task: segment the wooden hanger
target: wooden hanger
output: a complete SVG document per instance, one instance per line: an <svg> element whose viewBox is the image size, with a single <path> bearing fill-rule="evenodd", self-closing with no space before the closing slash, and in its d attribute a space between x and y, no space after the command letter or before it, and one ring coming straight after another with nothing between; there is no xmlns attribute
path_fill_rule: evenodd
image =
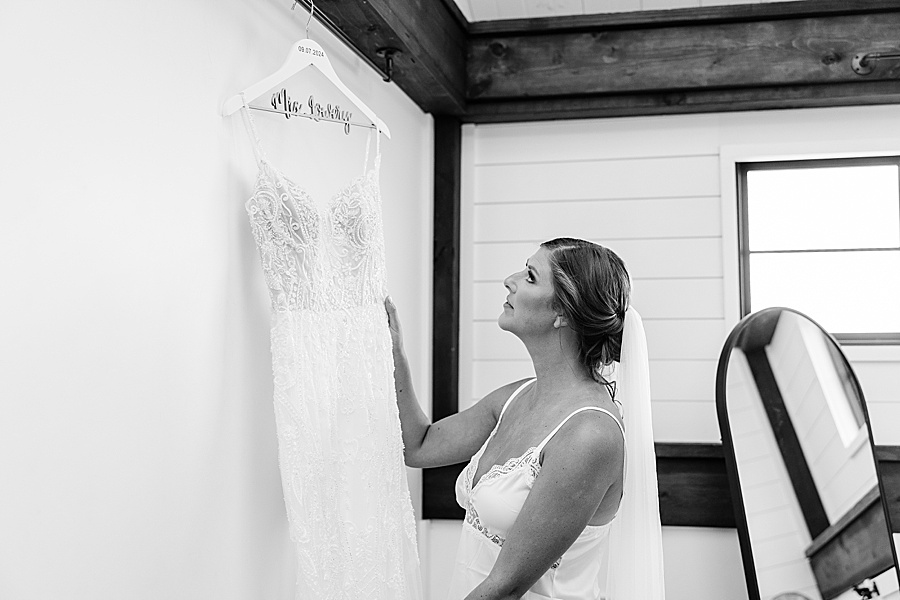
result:
<svg viewBox="0 0 900 600"><path fill-rule="evenodd" d="M223 116L229 116L241 108L244 103L243 98L255 99L261 95L307 67L313 66L326 76L333 85L368 117L375 129L390 138L390 132L386 124L341 81L322 47L308 37L308 20L307 25L307 38L300 40L293 45L285 61L277 71L247 88L225 101L222 112ZM310 14L310 21L316 8L313 2Z"/></svg>

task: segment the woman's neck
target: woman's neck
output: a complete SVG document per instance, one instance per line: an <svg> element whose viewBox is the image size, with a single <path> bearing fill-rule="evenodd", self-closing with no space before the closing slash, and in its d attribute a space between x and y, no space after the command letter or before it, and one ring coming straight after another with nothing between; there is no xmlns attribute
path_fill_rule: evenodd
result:
<svg viewBox="0 0 900 600"><path fill-rule="evenodd" d="M570 330L557 330L558 334L539 340L526 341L525 345L531 357L537 380L536 386L540 389L547 390L557 390L568 389L594 381L586 367L580 362L576 338Z"/></svg>

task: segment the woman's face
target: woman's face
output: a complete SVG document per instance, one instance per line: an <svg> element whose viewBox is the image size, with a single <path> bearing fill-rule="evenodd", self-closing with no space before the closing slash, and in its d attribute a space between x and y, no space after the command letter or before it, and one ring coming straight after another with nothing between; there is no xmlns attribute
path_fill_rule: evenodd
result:
<svg viewBox="0 0 900 600"><path fill-rule="evenodd" d="M555 298L548 255L549 251L540 247L537 252L526 261L525 269L510 275L503 282L508 292L498 323L500 327L521 337L554 329L553 325L558 313L552 307Z"/></svg>

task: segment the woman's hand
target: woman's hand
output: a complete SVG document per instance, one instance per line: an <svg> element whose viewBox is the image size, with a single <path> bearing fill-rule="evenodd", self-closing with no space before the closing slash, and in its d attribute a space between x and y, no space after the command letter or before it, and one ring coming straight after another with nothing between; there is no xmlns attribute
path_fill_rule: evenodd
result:
<svg viewBox="0 0 900 600"><path fill-rule="evenodd" d="M396 354L403 352L403 345L402 330L396 308L390 296L386 296L384 302L385 307L388 319L388 323L392 341L393 352Z"/></svg>

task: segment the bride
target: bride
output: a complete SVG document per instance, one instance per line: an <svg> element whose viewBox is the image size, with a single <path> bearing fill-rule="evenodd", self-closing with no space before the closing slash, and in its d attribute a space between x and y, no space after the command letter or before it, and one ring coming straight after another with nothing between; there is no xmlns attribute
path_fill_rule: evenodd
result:
<svg viewBox="0 0 900 600"><path fill-rule="evenodd" d="M396 390L407 465L415 467L433 467L469 461L456 482L456 500L467 511L447 600L663 600L662 553L655 462L650 421L649 383L646 344L641 318L629 304L631 282L622 260L610 249L582 240L562 238L545 242L519 272L504 279L507 296L498 320L499 327L516 335L528 349L536 377L510 383L491 392L471 408L432 424L422 411L413 390L396 309L388 297L386 305L393 343Z"/></svg>

